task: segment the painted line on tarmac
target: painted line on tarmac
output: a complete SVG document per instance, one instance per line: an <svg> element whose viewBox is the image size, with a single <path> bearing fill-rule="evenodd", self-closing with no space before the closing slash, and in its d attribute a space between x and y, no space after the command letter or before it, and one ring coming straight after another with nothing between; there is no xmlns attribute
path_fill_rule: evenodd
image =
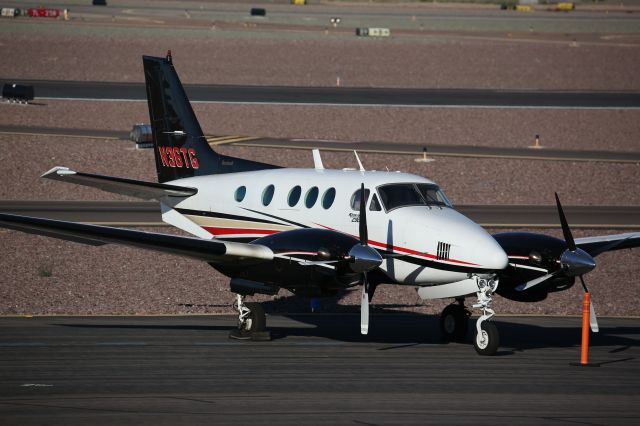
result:
<svg viewBox="0 0 640 426"><path fill-rule="evenodd" d="M206 139L209 145L215 146L227 144L233 144L242 142L246 142L259 139L261 139L257 137L253 137L239 136L236 135L232 136L228 136L210 137Z"/></svg>
<svg viewBox="0 0 640 426"><path fill-rule="evenodd" d="M28 132L16 131L0 131L0 134L5 135L13 135L36 136L63 137L89 139L117 140L124 140L117 137L108 136L86 135L59 134L43 133Z"/></svg>
<svg viewBox="0 0 640 426"><path fill-rule="evenodd" d="M459 109L536 109L569 110L573 109L580 110L633 110L640 109L640 106L627 106L623 107L615 106L559 106L547 105L529 106L507 105L472 105L450 104L437 105L423 104L397 104L387 103L383 104L375 103L336 103L314 102L282 102L260 101L211 101L191 100L191 104L249 105L295 106L349 107L363 107L386 108L390 107L405 108L436 108ZM48 97L37 97L38 100L88 101L97 102L148 102L143 99L127 99L115 98L111 99L99 98Z"/></svg>
<svg viewBox="0 0 640 426"><path fill-rule="evenodd" d="M439 156L446 157L477 158L508 159L537 160L542 161L563 161L586 162L632 163L638 163L638 160L576 157L530 156L526 155L463 153L439 152L430 152L427 154L431 157ZM401 155L421 155L424 153L417 151L414 153L405 151L359 148L356 146L351 148L329 147L318 148L323 151L348 152L356 151L367 153ZM311 148L307 146L295 145L278 144L246 143L240 142L233 145L248 147L258 147L284 149L310 150Z"/></svg>
<svg viewBox="0 0 640 426"><path fill-rule="evenodd" d="M0 348L25 347L44 347L48 346L48 344L44 342L0 342Z"/></svg>
<svg viewBox="0 0 640 426"><path fill-rule="evenodd" d="M148 344L145 342L139 342L133 341L135 342L98 342L93 345L96 346L116 346L120 347L125 346L145 346Z"/></svg>

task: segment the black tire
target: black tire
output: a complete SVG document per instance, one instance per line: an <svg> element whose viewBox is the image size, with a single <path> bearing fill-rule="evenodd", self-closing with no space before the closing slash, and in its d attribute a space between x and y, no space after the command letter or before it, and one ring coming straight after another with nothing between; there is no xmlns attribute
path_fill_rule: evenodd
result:
<svg viewBox="0 0 640 426"><path fill-rule="evenodd" d="M260 303L253 302L249 302L244 305L250 310L250 314L245 323L243 327L245 331L250 332L260 332L265 330L266 326L266 317L265 312L263 308Z"/></svg>
<svg viewBox="0 0 640 426"><path fill-rule="evenodd" d="M462 306L458 304L451 304L444 309L440 317L440 329L442 340L446 342L451 341L463 341L466 337L468 330L468 323L469 315L467 310Z"/></svg>
<svg viewBox="0 0 640 426"><path fill-rule="evenodd" d="M492 356L496 354L499 346L499 333L496 325L492 322L488 321L484 321L481 325L482 333L480 334L476 332L476 336L474 338L474 348L479 355L488 356Z"/></svg>

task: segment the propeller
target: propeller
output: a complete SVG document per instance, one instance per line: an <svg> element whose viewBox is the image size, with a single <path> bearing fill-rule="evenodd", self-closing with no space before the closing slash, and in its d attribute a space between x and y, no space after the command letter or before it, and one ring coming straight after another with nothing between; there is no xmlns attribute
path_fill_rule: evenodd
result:
<svg viewBox="0 0 640 426"><path fill-rule="evenodd" d="M585 251L577 247L562 207L558 194L555 193L556 204L563 233L564 239L567 245L567 249L559 256L560 269L546 274L521 285L516 288L519 292L533 287L543 282L552 277L561 273L569 277L574 277L578 276L582 284L584 292L587 293L588 289L582 276L594 269L596 265L595 261L591 255ZM599 329L593 303L590 304L590 324L593 332L597 332Z"/></svg>
<svg viewBox="0 0 640 426"><path fill-rule="evenodd" d="M361 299L361 334L365 335L368 334L369 322L369 303L371 288L368 281L367 273L380 265L383 260L379 253L368 245L368 232L366 212L366 198L364 183L362 183L360 192L359 243L351 248L349 255L351 259L350 267L353 271L361 274L361 280L363 285L363 289Z"/></svg>

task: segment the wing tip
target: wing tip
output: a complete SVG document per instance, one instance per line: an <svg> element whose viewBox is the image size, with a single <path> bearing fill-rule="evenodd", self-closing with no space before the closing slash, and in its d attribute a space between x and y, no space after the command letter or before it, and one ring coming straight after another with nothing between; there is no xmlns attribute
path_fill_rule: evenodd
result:
<svg viewBox="0 0 640 426"><path fill-rule="evenodd" d="M76 174L76 172L72 170L67 167L60 166L56 166L41 175L41 178L55 178L56 176L60 176Z"/></svg>

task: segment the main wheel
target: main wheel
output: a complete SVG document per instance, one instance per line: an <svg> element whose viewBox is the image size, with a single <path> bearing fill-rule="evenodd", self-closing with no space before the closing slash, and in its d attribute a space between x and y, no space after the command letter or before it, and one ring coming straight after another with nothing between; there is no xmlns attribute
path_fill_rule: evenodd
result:
<svg viewBox="0 0 640 426"><path fill-rule="evenodd" d="M247 332L260 332L265 330L266 324L266 316L263 308L260 303L252 302L248 302L244 305L249 309L250 313L245 322L243 326L243 330Z"/></svg>
<svg viewBox="0 0 640 426"><path fill-rule="evenodd" d="M477 353L481 355L490 356L495 355L499 346L499 333L497 327L493 322L487 321L483 321L481 325L481 332L476 334L474 341L474 347Z"/></svg>
<svg viewBox="0 0 640 426"><path fill-rule="evenodd" d="M451 304L444 309L440 317L440 330L443 341L460 341L465 339L468 329L468 313L464 307L458 304Z"/></svg>

